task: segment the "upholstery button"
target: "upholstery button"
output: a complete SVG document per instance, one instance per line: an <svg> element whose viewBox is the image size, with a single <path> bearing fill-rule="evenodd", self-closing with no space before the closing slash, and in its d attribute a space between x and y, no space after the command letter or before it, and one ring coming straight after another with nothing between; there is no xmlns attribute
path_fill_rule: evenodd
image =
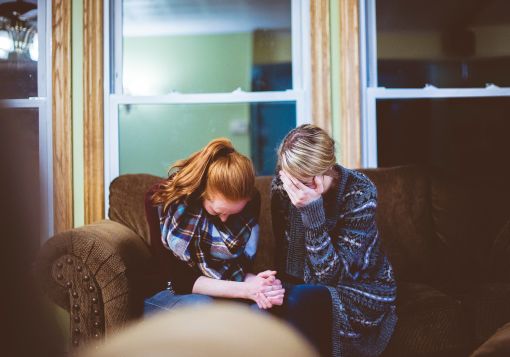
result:
<svg viewBox="0 0 510 357"><path fill-rule="evenodd" d="M58 262L57 265L58 268L62 268L63 266L64 265L60 262Z"/></svg>
<svg viewBox="0 0 510 357"><path fill-rule="evenodd" d="M70 282L66 282L66 286L67 288L71 288L72 287L72 283Z"/></svg>
<svg viewBox="0 0 510 357"><path fill-rule="evenodd" d="M76 269L79 273L80 272L82 271L82 268L79 264Z"/></svg>
<svg viewBox="0 0 510 357"><path fill-rule="evenodd" d="M78 298L78 293L75 291L74 290L72 294L73 298Z"/></svg>
<svg viewBox="0 0 510 357"><path fill-rule="evenodd" d="M96 315L99 315L99 310L96 309L92 312Z"/></svg>
<svg viewBox="0 0 510 357"><path fill-rule="evenodd" d="M73 264L73 260L71 258L67 258L66 262L70 265Z"/></svg>
<svg viewBox="0 0 510 357"><path fill-rule="evenodd" d="M97 339L100 338L100 334L97 333L93 336Z"/></svg>
<svg viewBox="0 0 510 357"><path fill-rule="evenodd" d="M97 320L95 323L94 321L94 326L97 327L101 326L100 325L100 324Z"/></svg>
<svg viewBox="0 0 510 357"><path fill-rule="evenodd" d="M92 292L94 289L94 288L91 284L88 288L88 290Z"/></svg>
<svg viewBox="0 0 510 357"><path fill-rule="evenodd" d="M88 281L89 280L89 276L88 275L84 275L83 279L84 281Z"/></svg>
<svg viewBox="0 0 510 357"><path fill-rule="evenodd" d="M74 316L73 320L77 323L81 321L80 320L79 316Z"/></svg>
<svg viewBox="0 0 510 357"><path fill-rule="evenodd" d="M73 345L78 346L79 344L79 340L75 339L73 341Z"/></svg>
<svg viewBox="0 0 510 357"><path fill-rule="evenodd" d="M79 334L80 333L80 329L76 327L75 329L74 327L74 332L75 334Z"/></svg>
<svg viewBox="0 0 510 357"><path fill-rule="evenodd" d="M95 297L93 297L92 300L93 303L97 303L97 298Z"/></svg>
<svg viewBox="0 0 510 357"><path fill-rule="evenodd" d="M58 274L57 277L58 280L62 280L63 279L63 275L62 274Z"/></svg>
<svg viewBox="0 0 510 357"><path fill-rule="evenodd" d="M77 304L74 304L73 307L76 311L77 310L81 307Z"/></svg>

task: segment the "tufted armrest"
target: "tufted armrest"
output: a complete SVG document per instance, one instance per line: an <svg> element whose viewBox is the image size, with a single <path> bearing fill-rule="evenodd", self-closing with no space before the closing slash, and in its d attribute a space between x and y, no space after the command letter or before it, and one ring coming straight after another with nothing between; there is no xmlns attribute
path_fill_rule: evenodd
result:
<svg viewBox="0 0 510 357"><path fill-rule="evenodd" d="M70 230L56 235L44 244L36 261L35 272L37 279L48 296L57 304L70 312L72 342L75 347L91 339L101 339L122 326L131 319L141 314L143 307L143 296L147 290L147 274L152 270L151 257L149 248L142 238L125 226L113 221L106 220L97 223Z"/></svg>

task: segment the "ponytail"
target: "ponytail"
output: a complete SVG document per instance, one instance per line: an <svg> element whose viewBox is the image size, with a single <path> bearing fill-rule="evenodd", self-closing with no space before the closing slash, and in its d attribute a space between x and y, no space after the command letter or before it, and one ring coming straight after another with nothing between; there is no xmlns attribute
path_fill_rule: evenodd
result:
<svg viewBox="0 0 510 357"><path fill-rule="evenodd" d="M177 161L169 170L169 178L161 184L152 197L153 205L163 205L164 211L174 202L191 200L206 195L220 194L225 198L233 201L251 198L254 188L254 171L251 160L236 151L230 141L224 138L219 138L208 143L202 150L195 153L186 159Z"/></svg>

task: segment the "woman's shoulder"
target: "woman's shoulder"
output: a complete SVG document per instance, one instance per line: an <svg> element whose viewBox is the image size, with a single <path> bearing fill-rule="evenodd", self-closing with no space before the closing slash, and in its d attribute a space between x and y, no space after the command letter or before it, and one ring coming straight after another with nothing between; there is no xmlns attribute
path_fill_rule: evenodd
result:
<svg viewBox="0 0 510 357"><path fill-rule="evenodd" d="M343 175L346 175L345 180L345 188L344 192L346 195L354 191L368 193L376 195L377 193L377 189L374 183L370 179L367 175L357 170L349 169L342 167L341 169Z"/></svg>

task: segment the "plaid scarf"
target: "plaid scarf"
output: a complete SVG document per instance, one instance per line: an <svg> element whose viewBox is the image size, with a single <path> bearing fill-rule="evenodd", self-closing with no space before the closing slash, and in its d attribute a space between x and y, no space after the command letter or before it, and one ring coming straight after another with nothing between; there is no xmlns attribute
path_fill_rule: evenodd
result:
<svg viewBox="0 0 510 357"><path fill-rule="evenodd" d="M258 241L258 206L259 199L252 199L240 213L230 216L226 223L217 218L210 216L198 200L190 203L180 202L171 205L165 213L161 205L158 208L163 245L181 260L187 262L190 267L197 268L203 275L211 278L224 280L243 281L245 277L245 271L255 255Z"/></svg>

